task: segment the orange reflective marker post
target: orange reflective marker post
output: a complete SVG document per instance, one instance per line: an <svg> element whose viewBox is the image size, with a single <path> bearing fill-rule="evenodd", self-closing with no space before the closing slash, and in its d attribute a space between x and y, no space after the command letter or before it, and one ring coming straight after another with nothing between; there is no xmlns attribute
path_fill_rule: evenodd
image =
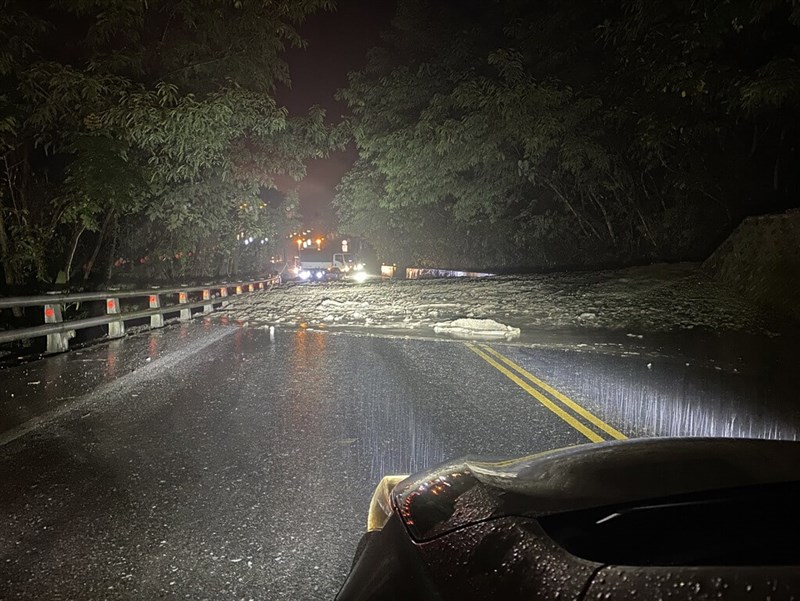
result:
<svg viewBox="0 0 800 601"><path fill-rule="evenodd" d="M150 328L158 328L163 327L164 323L163 313L159 312L150 316ZM151 294L149 297L149 309L157 309L161 308L160 296L156 294Z"/></svg>
<svg viewBox="0 0 800 601"><path fill-rule="evenodd" d="M191 309L187 308L185 309L181 309L180 314L180 321L187 321L191 319ZM188 304L188 294L185 292L179 292L179 304Z"/></svg>
<svg viewBox="0 0 800 601"><path fill-rule="evenodd" d="M50 354L68 351L69 339L75 336L75 330L64 332L59 332L47 335L47 340L46 353ZM61 305L44 305L44 318L45 324L63 323Z"/></svg>
<svg viewBox="0 0 800 601"><path fill-rule="evenodd" d="M118 338L124 336L125 332L125 328L124 321L120 319L121 320L110 322L108 325L108 334L109 338ZM117 315L121 313L118 298L108 298L106 301L106 313L109 315Z"/></svg>

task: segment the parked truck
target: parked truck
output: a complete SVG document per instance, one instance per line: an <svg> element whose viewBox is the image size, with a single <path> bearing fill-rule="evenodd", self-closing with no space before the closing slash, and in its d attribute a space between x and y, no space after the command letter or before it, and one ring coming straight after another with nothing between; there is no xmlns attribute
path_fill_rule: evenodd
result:
<svg viewBox="0 0 800 601"><path fill-rule="evenodd" d="M334 252L324 249L310 248L300 250L295 269L297 277L304 281L331 281L346 278L360 279L365 267L354 253L342 252Z"/></svg>

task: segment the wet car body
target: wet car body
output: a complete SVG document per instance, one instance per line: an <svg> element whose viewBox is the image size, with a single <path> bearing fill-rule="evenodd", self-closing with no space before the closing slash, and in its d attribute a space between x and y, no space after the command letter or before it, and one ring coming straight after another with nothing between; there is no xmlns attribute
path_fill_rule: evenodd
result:
<svg viewBox="0 0 800 601"><path fill-rule="evenodd" d="M800 442L697 438L693 439L647 439L579 446L510 461L465 460L449 463L376 492L369 520L375 523L375 506L383 516L362 539L350 575L336 598L340 601L410 599L699 599L788 599L800 596L800 517Z"/></svg>

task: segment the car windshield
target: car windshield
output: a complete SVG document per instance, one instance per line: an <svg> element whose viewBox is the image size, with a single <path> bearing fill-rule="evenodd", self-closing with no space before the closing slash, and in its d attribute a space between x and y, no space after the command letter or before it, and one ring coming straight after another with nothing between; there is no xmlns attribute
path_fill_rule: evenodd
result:
<svg viewBox="0 0 800 601"><path fill-rule="evenodd" d="M549 2L458 0L148 0L2 0L0 22L0 599L333 599L356 564L384 598L426 598L411 586L424 580L428 597L448 598L448 586L467 597L508 599L564 574L560 598L648 597L625 572L615 581L597 564L621 558L637 568L712 556L680 553L681 527L663 554L636 533L667 534L659 519L702 523L705 509L662 509L661 500L687 494L716 499L720 489L765 486L764 508L793 477L791 451L765 454L745 441L800 443L800 368L800 0L618 0ZM791 539L794 492L779 503L767 537L742 540L753 552L723 554L737 526L709 543L721 566L743 556L757 569L759 548ZM800 580L713 587L672 572L689 598L715 592L800 599ZM563 561L533 576L524 555L557 547ZM590 540L617 535L641 560ZM631 450L647 440L682 439L642 456ZM759 505L749 498L726 505L725 519ZM570 513L553 538L538 520ZM411 569L404 577L378 578L389 564ZM400 481L416 483L398 503L391 493ZM713 539L719 520L685 542ZM734 446L707 446L696 439L736 441ZM634 511L649 494L658 509ZM798 555L764 552L765 563ZM414 523L413 505L430 511ZM593 512L618 507L623 517ZM556 452L560 465L538 461Z"/></svg>

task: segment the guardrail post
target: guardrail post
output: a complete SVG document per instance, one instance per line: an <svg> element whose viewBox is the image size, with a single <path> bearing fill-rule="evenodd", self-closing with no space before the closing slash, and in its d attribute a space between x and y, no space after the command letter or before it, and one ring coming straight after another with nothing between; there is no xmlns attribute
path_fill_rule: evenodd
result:
<svg viewBox="0 0 800 601"><path fill-rule="evenodd" d="M121 318L119 321L113 321L108 324L108 338L118 338L124 336L125 332L125 326L124 322ZM120 314L119 298L106 298L106 313L110 315L115 314Z"/></svg>
<svg viewBox="0 0 800 601"><path fill-rule="evenodd" d="M64 352L69 350L69 339L75 336L75 330L66 332L47 335L47 340L46 353L49 354ZM63 323L62 313L61 305L56 305L46 304L44 308L45 323Z"/></svg>
<svg viewBox="0 0 800 601"><path fill-rule="evenodd" d="M150 328L160 328L164 326L164 318L162 313L158 313L150 316ZM149 308L153 309L161 307L160 298L159 294L149 294Z"/></svg>
<svg viewBox="0 0 800 601"><path fill-rule="evenodd" d="M202 290L202 300L211 300L211 293L209 289L204 289L206 290ZM213 312L213 304L208 304L203 306L203 313L209 313Z"/></svg>
<svg viewBox="0 0 800 601"><path fill-rule="evenodd" d="M187 321L191 319L191 309L180 309L180 321ZM188 303L188 296L187 292L179 292L179 304L184 304Z"/></svg>

